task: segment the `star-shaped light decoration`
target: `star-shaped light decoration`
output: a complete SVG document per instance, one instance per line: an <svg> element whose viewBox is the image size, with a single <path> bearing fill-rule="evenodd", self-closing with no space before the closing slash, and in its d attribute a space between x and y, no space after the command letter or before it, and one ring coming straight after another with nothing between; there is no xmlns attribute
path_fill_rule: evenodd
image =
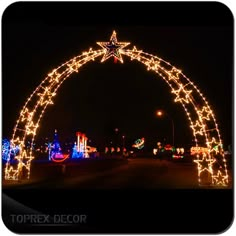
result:
<svg viewBox="0 0 236 236"><path fill-rule="evenodd" d="M136 46L134 46L132 50L132 52L130 56L131 58L131 60L136 59L137 59L139 62L141 58L140 54L142 53L142 50L137 50Z"/></svg>
<svg viewBox="0 0 236 236"><path fill-rule="evenodd" d="M174 67L171 67L173 68L169 71L169 75L168 79L171 80L179 80L179 77L182 72L182 71Z"/></svg>
<svg viewBox="0 0 236 236"><path fill-rule="evenodd" d="M150 60L144 64L148 65L147 66L147 70L149 71L150 70L154 70L158 69L158 67L160 63L160 61L155 61L152 56L151 60Z"/></svg>
<svg viewBox="0 0 236 236"><path fill-rule="evenodd" d="M57 72L57 69L55 69L50 73L48 74L48 78L49 76L50 78L49 82L51 83L52 82L59 83L59 79L61 76L62 75Z"/></svg>
<svg viewBox="0 0 236 236"><path fill-rule="evenodd" d="M191 125L191 127L193 130L195 135L200 134L198 135L203 135L204 129L204 125L201 125L198 120L197 120L195 125Z"/></svg>
<svg viewBox="0 0 236 236"><path fill-rule="evenodd" d="M96 43L104 49L104 54L102 59L101 62L103 62L113 56L116 59L114 60L119 60L122 64L123 62L123 60L121 54L122 49L130 44L129 42L118 42L117 40L116 33L117 32L113 31L109 42L98 42Z"/></svg>
<svg viewBox="0 0 236 236"><path fill-rule="evenodd" d="M182 85L184 84L180 84L180 85L179 89L170 91L175 94L176 94L177 97L176 97L174 101L176 102L180 101L181 102L189 103L189 102L191 98L190 99L190 95L192 91L193 90L185 90L184 86Z"/></svg>
<svg viewBox="0 0 236 236"><path fill-rule="evenodd" d="M203 155L201 159L195 160L193 161L198 164L198 170L199 176L201 172L206 171L207 171L212 174L212 164L216 161L210 158L207 158L207 154L203 153Z"/></svg>
<svg viewBox="0 0 236 236"><path fill-rule="evenodd" d="M23 147L23 143L25 143L20 139L19 135L17 138L11 140L11 146L14 147L18 146Z"/></svg>
<svg viewBox="0 0 236 236"><path fill-rule="evenodd" d="M212 115L212 112L208 107L204 106L203 107L201 111L198 111L198 113L201 119L204 120L202 119L209 120L210 120L210 115Z"/></svg>
<svg viewBox="0 0 236 236"><path fill-rule="evenodd" d="M18 173L21 173L23 166L27 172L27 178L29 179L30 174L30 170L31 162L34 158L31 154L29 156L25 150L20 154L14 158L18 160L18 163L17 167Z"/></svg>
<svg viewBox="0 0 236 236"><path fill-rule="evenodd" d="M212 137L212 140L207 142L208 148L210 153L211 152L215 151L216 154L220 153L219 152L219 148L223 147L222 146L222 145L221 143L216 141L215 137Z"/></svg>
<svg viewBox="0 0 236 236"><path fill-rule="evenodd" d="M36 129L37 129L39 125L38 124L34 124L32 120L31 122L30 122L25 126L27 135L31 134L35 135L36 133Z"/></svg>
<svg viewBox="0 0 236 236"><path fill-rule="evenodd" d="M5 179L12 180L17 180L18 178L18 169L13 169L12 165L9 169L5 169Z"/></svg>
<svg viewBox="0 0 236 236"><path fill-rule="evenodd" d="M217 143L215 137L212 137L211 141L207 141L207 144L210 146L216 145Z"/></svg>
<svg viewBox="0 0 236 236"><path fill-rule="evenodd" d="M78 70L81 65L80 64L76 59L73 59L72 62L67 64L68 68L69 68L69 72L73 73L71 72L77 72L78 74Z"/></svg>
<svg viewBox="0 0 236 236"><path fill-rule="evenodd" d="M26 150L25 149L21 154L15 157L15 159L19 161L20 162L22 162L28 160L26 161L34 159L32 156L27 155Z"/></svg>
<svg viewBox="0 0 236 236"><path fill-rule="evenodd" d="M227 185L228 180L228 176L226 175L222 175L222 173L219 169L217 175L213 175L212 178L213 176L213 180L216 185L225 186Z"/></svg>
<svg viewBox="0 0 236 236"><path fill-rule="evenodd" d="M21 114L21 120L22 122L26 120L28 120L28 121L32 119L33 115L33 112L29 112L28 108L25 108L25 109L21 111L20 116Z"/></svg>
<svg viewBox="0 0 236 236"><path fill-rule="evenodd" d="M48 87L45 88L43 93L40 93L36 94L40 97L39 102L39 103L42 107L45 104L53 104L52 97L53 97L57 94L56 93L52 93Z"/></svg>

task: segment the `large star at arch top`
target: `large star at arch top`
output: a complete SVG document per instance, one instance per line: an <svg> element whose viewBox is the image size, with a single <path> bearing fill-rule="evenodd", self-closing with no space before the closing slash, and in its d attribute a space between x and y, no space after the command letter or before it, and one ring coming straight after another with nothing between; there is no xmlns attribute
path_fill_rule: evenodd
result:
<svg viewBox="0 0 236 236"><path fill-rule="evenodd" d="M118 42L117 40L116 33L117 32L113 31L109 42L97 42L98 45L102 47L105 51L102 59L101 62L103 62L113 56L114 58L119 60L119 61L123 63L123 60L120 52L122 49L130 44L129 42Z"/></svg>

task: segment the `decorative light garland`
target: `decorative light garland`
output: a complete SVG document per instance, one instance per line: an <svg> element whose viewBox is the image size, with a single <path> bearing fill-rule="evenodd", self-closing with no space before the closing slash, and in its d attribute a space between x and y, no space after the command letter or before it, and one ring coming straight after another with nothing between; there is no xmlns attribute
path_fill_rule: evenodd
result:
<svg viewBox="0 0 236 236"><path fill-rule="evenodd" d="M133 49L123 49L131 43L127 42L118 42L115 31L113 31L109 42L97 42L98 45L102 47L102 50L94 50L91 48L87 51L76 57L75 57L51 71L47 76L29 97L21 111L13 131L13 135L11 141L11 148L19 147L20 151L16 158L19 162L15 169L10 163L10 157L5 168L5 179L18 179L23 165L27 166L28 174L29 179L30 167L30 161L33 159L32 146L29 152L22 157L25 150L25 144L26 138L32 138L32 144L41 119L48 105L53 104L53 99L56 95L57 91L65 80L74 72L79 72L80 67L90 61L94 61L98 56L103 56L101 61L103 62L113 56L123 64L122 54L140 62L146 66L147 70L157 73L169 86L172 92L175 96L174 101L182 105L189 121L197 147L201 144L205 144L208 151L202 160L197 154L195 162L198 164L198 168L199 183L201 183L201 174L206 171L211 174L212 180L212 184L221 185L228 185L228 176L226 162L224 155L222 142L219 129L213 112L206 99L194 83L182 73L182 71L173 66L168 62L158 57L139 50L134 46ZM217 161L215 156L219 154L223 164L218 168L211 166ZM224 180L218 181L215 180L222 176ZM206 165L202 166L204 160Z"/></svg>
<svg viewBox="0 0 236 236"><path fill-rule="evenodd" d="M211 174L213 185L222 185L221 182L214 181L213 177L218 170L216 166L212 167L212 163L218 161L215 157L219 153L221 161L222 159L223 166L219 163L218 163L221 168L221 172L224 177L224 183L228 185L228 177L226 161L223 150L222 142L218 126L215 119L214 114L207 101L195 84L182 73L182 71L174 67L168 62L162 59L137 49L135 46L133 49L124 51L122 53L128 56L133 60L135 59L146 66L147 70L151 70L158 74L169 86L171 89L171 93L175 94L174 102L178 102L183 106L190 124L190 128L193 130L193 134L197 148L201 144L205 144L207 152L205 153L208 157L208 165L202 169L202 165L198 164L197 171L198 169L199 183L202 184L203 180L201 179L202 173L206 171ZM196 161L200 160L198 154L196 157Z"/></svg>
<svg viewBox="0 0 236 236"><path fill-rule="evenodd" d="M139 139L137 139L133 145L131 146L136 148L138 149L140 149L144 148L145 139L143 138Z"/></svg>
<svg viewBox="0 0 236 236"><path fill-rule="evenodd" d="M52 161L58 163L64 162L65 160L69 158L69 154L62 154L62 158L57 158L53 155L51 158Z"/></svg>

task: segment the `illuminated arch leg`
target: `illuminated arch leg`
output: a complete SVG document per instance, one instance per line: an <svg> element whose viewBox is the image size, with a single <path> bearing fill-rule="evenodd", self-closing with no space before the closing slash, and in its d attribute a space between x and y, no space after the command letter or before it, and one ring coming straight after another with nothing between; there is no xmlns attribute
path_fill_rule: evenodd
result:
<svg viewBox="0 0 236 236"><path fill-rule="evenodd" d="M57 93L58 90L64 81L74 72L78 72L79 68L88 62L95 59L95 58L104 54L104 50L95 50L89 49L89 51L85 52L78 56L73 58L65 63L61 65L48 74L47 76L34 91L27 100L21 111L18 119L16 123L11 141L11 151L17 147L18 147L19 151L16 156L12 157L9 153L5 169L5 180L18 180L24 168L27 173L27 178L30 179L30 174L31 162L33 158L33 144L37 129L39 128L39 125L47 106L53 104L53 99ZM31 147L27 148L26 144L30 139L30 146ZM17 164L13 165L11 163L14 158Z"/></svg>
<svg viewBox="0 0 236 236"><path fill-rule="evenodd" d="M184 109L190 124L197 148L198 146L205 147L205 153L196 153L196 159L193 161L197 163L198 177L199 183L202 184L202 177L203 173L207 173L210 178L210 184L226 186L228 183L228 176L225 155L224 157L223 145L217 123L213 112L206 99L194 83L182 73L182 71L176 68L166 61L156 56L143 52L135 47L131 50L122 50L121 53L131 58L131 60L137 60L146 66L148 70L156 73L168 84L175 97L174 101L181 104Z"/></svg>

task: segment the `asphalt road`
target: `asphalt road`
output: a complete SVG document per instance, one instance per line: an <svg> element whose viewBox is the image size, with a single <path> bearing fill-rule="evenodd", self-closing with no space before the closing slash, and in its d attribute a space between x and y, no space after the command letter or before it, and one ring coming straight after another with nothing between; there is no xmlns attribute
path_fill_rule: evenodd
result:
<svg viewBox="0 0 236 236"><path fill-rule="evenodd" d="M177 161L171 161L148 158L134 158L118 162L114 160L111 160L91 162L90 161L78 164L73 164L67 165L63 173L63 169L62 165L53 165L51 166L47 164L43 167L37 164L34 172L36 172L36 177L32 177L31 180L25 180L19 183L9 182L7 183L3 182L3 188L42 188L59 189L63 188L82 189L174 189L190 189L199 188L197 173L197 167L195 163L185 163ZM41 177L39 179L39 173Z"/></svg>
<svg viewBox="0 0 236 236"><path fill-rule="evenodd" d="M149 158L132 158L134 159L129 159L123 163L118 165L114 165L111 160L109 164L96 162L98 163L92 164L89 163L78 166L72 166L74 169L72 170L70 165L66 167L65 172L61 175L62 166L57 166L59 169L59 175L49 169L50 177L49 176L42 178L36 178L32 177L30 181L25 180L20 183L15 183L3 184L3 187L24 188L59 188L94 189L153 189L160 188L158 189L173 188L198 188L196 165L193 163L185 163ZM47 170L44 168L37 167L36 169L43 177ZM106 169L100 167L106 164Z"/></svg>
<svg viewBox="0 0 236 236"><path fill-rule="evenodd" d="M69 179L64 182L67 187L73 187L87 189L122 189L126 188L130 189L135 188L143 188L141 189L150 188L193 188L194 186L198 186L197 182L196 170L196 166L189 164L174 163L169 161L162 161L154 159L143 158L141 159L129 159L127 164L99 173L93 173L89 175L82 176Z"/></svg>

